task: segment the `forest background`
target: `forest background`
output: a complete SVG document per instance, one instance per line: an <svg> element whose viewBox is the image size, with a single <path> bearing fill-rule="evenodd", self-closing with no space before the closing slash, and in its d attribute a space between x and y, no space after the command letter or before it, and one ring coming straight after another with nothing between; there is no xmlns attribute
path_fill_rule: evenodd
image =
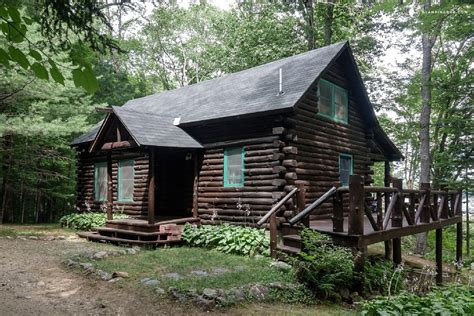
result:
<svg viewBox="0 0 474 316"><path fill-rule="evenodd" d="M394 164L393 175L405 180L404 185L409 188L417 187L425 169L434 187L447 185L472 191L473 155L473 13L472 6L465 1L369 1L339 0L317 1L307 0L255 1L137 1L91 0L62 2L58 0L23 0L19 1L0 1L0 156L0 222L50 222L74 210L76 152L69 145L73 138L86 131L102 118L95 108L122 104L131 99L213 78L340 41L349 41L381 124L405 156L405 160ZM383 166L375 165L375 184L383 184ZM428 152L422 153L423 130L428 133Z"/></svg>

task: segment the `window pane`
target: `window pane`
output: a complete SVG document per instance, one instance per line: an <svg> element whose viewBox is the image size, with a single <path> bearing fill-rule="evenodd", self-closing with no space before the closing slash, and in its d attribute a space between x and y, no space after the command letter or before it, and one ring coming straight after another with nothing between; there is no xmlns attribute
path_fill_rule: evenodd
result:
<svg viewBox="0 0 474 316"><path fill-rule="evenodd" d="M349 185L349 176L351 175L352 167L352 157L348 156L340 156L339 161L339 165L340 181L343 186L345 186Z"/></svg>
<svg viewBox="0 0 474 316"><path fill-rule="evenodd" d="M345 90L339 88L335 88L334 90L334 94L335 100L334 99L335 107L335 119L338 120L342 121L347 122L348 118L348 105L347 94Z"/></svg>
<svg viewBox="0 0 474 316"><path fill-rule="evenodd" d="M331 87L327 82L321 81L319 83L319 102L318 100L319 113L328 116L332 116L332 91Z"/></svg>
<svg viewBox="0 0 474 316"><path fill-rule="evenodd" d="M243 186L242 151L243 150L240 146L239 148L231 148L225 150L224 167L225 168L224 173L224 186L228 185L233 186Z"/></svg>
<svg viewBox="0 0 474 316"><path fill-rule="evenodd" d="M107 162L99 162L94 165L95 180L94 183L94 199L97 201L105 201L107 198Z"/></svg>
<svg viewBox="0 0 474 316"><path fill-rule="evenodd" d="M133 200L134 182L134 160L124 160L119 162L119 201L129 201Z"/></svg>

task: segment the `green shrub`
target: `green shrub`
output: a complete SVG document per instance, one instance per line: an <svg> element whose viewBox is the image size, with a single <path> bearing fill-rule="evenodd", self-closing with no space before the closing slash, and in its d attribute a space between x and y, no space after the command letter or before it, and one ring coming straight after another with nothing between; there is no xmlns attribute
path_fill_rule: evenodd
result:
<svg viewBox="0 0 474 316"><path fill-rule="evenodd" d="M60 225L67 228L78 230L89 230L96 227L100 227L106 225L107 215L104 213L73 213L75 214L70 214L62 217L59 221ZM129 216L122 214L114 214L114 219L119 219L128 218Z"/></svg>
<svg viewBox="0 0 474 316"><path fill-rule="evenodd" d="M474 287L459 285L450 285L448 286L435 288L430 292L423 296L419 296L405 291L396 296L380 297L366 301L361 305L362 315L367 315L371 316L380 315L474 315Z"/></svg>
<svg viewBox="0 0 474 316"><path fill-rule="evenodd" d="M305 228L301 234L303 249L292 262L296 270L297 275L301 282L306 284L317 296L329 299L335 299L340 297L338 291L344 288L350 289L354 281L354 265L351 251L345 248L335 246L327 242L329 237Z"/></svg>
<svg viewBox="0 0 474 316"><path fill-rule="evenodd" d="M182 235L182 239L191 246L213 249L227 253L242 255L251 255L260 254L269 255L269 239L266 235L264 229L258 229L247 227L235 226L226 224L222 225L209 225L195 226L186 224Z"/></svg>
<svg viewBox="0 0 474 316"><path fill-rule="evenodd" d="M364 271L365 276L364 280L365 290L369 293L378 293L385 295L395 294L402 290L406 276L405 270L401 267L395 269L391 261L382 259L377 257L372 257L370 261L366 264Z"/></svg>

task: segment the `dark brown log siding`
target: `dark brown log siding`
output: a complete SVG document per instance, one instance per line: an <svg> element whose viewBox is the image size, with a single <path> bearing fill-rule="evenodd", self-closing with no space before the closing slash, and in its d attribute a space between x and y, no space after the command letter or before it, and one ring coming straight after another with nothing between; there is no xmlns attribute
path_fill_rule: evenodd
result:
<svg viewBox="0 0 474 316"><path fill-rule="evenodd" d="M297 140L290 145L298 148L297 154L288 154L286 159L291 159L296 166L290 168L295 174L288 184L295 184L300 183L304 184L306 191L306 204L310 203L323 194L339 180L339 154L349 154L353 156L353 173L364 176L366 185L372 184L372 173L371 146L368 140L371 134L367 130L347 82L343 75L343 69L336 63L324 74L322 78L347 89L349 94L349 113L348 124L335 122L330 119L317 114L317 82L313 85L296 107L295 113L286 120L291 127L290 132L297 135ZM313 212L313 218L326 217L332 212L332 203L328 202Z"/></svg>
<svg viewBox="0 0 474 316"><path fill-rule="evenodd" d="M214 224L229 222L240 225L253 225L284 195L285 178L285 169L282 165L284 156L283 151L285 143L281 141L281 135L275 134L272 128L281 124L281 117L268 117L258 119L236 120L220 126L212 125L200 128L192 133L209 148L203 150L201 167L199 171L198 186L198 214L204 224ZM238 147L243 146L245 151L244 162L244 187L224 187L223 181L224 151L226 147ZM281 215L291 216L291 214L283 209ZM227 146L219 144L221 142L233 142Z"/></svg>
<svg viewBox="0 0 474 316"><path fill-rule="evenodd" d="M132 154L116 154L112 155L112 171L114 211L132 215L146 215L147 211L147 191L148 169L149 164L147 155L143 153L134 153ZM76 209L81 212L85 212L89 211L96 212L101 211L101 207L105 202L94 201L94 162L106 161L106 156L91 155L87 153L78 154L77 185L77 190ZM118 161L122 159L131 159L133 158L135 162L134 167L134 189L133 202L121 202L117 201L117 183Z"/></svg>

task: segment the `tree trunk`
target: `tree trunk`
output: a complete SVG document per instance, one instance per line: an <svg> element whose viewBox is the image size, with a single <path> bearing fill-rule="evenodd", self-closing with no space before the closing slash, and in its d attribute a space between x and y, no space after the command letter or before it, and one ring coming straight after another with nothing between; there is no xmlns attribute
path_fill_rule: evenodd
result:
<svg viewBox="0 0 474 316"><path fill-rule="evenodd" d="M303 16L305 20L305 30L306 39L308 47L308 50L311 50L315 48L314 24L314 11L313 0L301 0L303 3Z"/></svg>
<svg viewBox="0 0 474 316"><path fill-rule="evenodd" d="M333 11L334 13L334 0L328 0L326 4L326 9L324 23L324 45L326 46L331 44L332 42L332 28L334 16Z"/></svg>
<svg viewBox="0 0 474 316"><path fill-rule="evenodd" d="M432 48L435 40L427 33L423 33L422 38L422 69L421 73L422 79L421 93L422 103L422 108L420 118L420 130L419 134L420 144L420 183L430 183L430 170L431 166L430 151L430 129L431 107L431 82L432 56ZM416 246L415 253L420 254L424 254L426 250L427 236L427 232L416 235ZM431 7L431 0L426 0L424 7L425 12L429 11Z"/></svg>

